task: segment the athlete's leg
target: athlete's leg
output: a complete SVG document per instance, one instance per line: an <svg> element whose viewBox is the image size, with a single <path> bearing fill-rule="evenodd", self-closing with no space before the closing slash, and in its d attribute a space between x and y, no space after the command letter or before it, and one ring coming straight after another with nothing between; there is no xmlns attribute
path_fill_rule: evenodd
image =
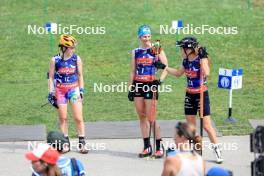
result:
<svg viewBox="0 0 264 176"><path fill-rule="evenodd" d="M62 132L65 136L68 136L68 128L67 111L67 103L66 92L68 91L62 88L56 88L56 95L58 107L59 107L58 111L59 119L59 125Z"/></svg>
<svg viewBox="0 0 264 176"><path fill-rule="evenodd" d="M144 144L143 150L139 155L140 158L146 157L151 155L152 153L150 141L149 134L149 124L148 120L146 116L146 110L145 106L144 97L134 97L134 102L137 113L138 114L141 131L142 136Z"/></svg>
<svg viewBox="0 0 264 176"><path fill-rule="evenodd" d="M205 131L206 131L211 142L212 143L216 144L217 143L217 139L215 129L212 127L211 120L210 116L207 116L203 117L203 124Z"/></svg>
<svg viewBox="0 0 264 176"><path fill-rule="evenodd" d="M141 133L143 138L148 138L149 136L149 124L148 120L146 116L146 111L144 99L143 97L135 97L134 100L134 102L136 110L137 113L139 118L140 124Z"/></svg>
<svg viewBox="0 0 264 176"><path fill-rule="evenodd" d="M155 114L154 115L154 111L153 108L157 108L155 107L153 107L153 100L151 99L145 99L146 109L146 115L147 119L152 119ZM156 129L155 133L156 135L156 139L161 139L161 132L160 127L157 122L157 120L155 124L156 124L155 130ZM156 116L155 119L156 121Z"/></svg>
<svg viewBox="0 0 264 176"><path fill-rule="evenodd" d="M79 152L83 154L86 154L90 151L88 150L90 149L86 148L85 135L85 130L83 117L82 108L82 103L80 99L79 101L72 103L73 116L77 131L79 140L78 148Z"/></svg>
<svg viewBox="0 0 264 176"><path fill-rule="evenodd" d="M205 131L206 131L211 142L212 144L213 142L213 150L215 154L217 164L218 163L222 163L223 161L221 150L218 144L217 143L217 139L215 130L212 126L211 121L211 119L209 115L204 117L203 118L203 124Z"/></svg>
<svg viewBox="0 0 264 176"><path fill-rule="evenodd" d="M145 99L146 109L146 115L149 120L155 120L155 128L152 123L152 130L155 135L155 140L156 138L155 145L155 152L154 154L155 158L162 158L164 154L163 148L160 147L162 147L161 140L162 142L161 133L160 127L156 119L156 102L153 102L158 100L154 99L156 100L150 99ZM155 134L154 132L155 129Z"/></svg>
<svg viewBox="0 0 264 176"><path fill-rule="evenodd" d="M196 126L196 115L185 115L186 119L187 122L195 126Z"/></svg>
<svg viewBox="0 0 264 176"><path fill-rule="evenodd" d="M204 114L203 120L203 124L205 131L206 131L211 142L212 143L216 144L217 142L216 133L214 128L212 127L210 115L210 103L209 94L207 90L205 93L204 91L204 109L203 116Z"/></svg>
<svg viewBox="0 0 264 176"><path fill-rule="evenodd" d="M191 124L195 126L196 126L196 117L198 106L196 99L195 101L196 95L192 94L186 93L184 105L184 109L185 113L186 121Z"/></svg>
<svg viewBox="0 0 264 176"><path fill-rule="evenodd" d="M75 124L78 135L79 136L83 136L83 138L85 134L84 125L82 109L82 101L80 96L79 87L68 90L67 94L67 98L71 104L72 107L73 117Z"/></svg>
<svg viewBox="0 0 264 176"><path fill-rule="evenodd" d="M82 102L80 101L76 101L78 102L72 103L72 108L74 121L76 126L76 131L77 129L78 136L85 136L85 130L83 117L82 108Z"/></svg>
<svg viewBox="0 0 264 176"><path fill-rule="evenodd" d="M154 121L155 119L155 126L153 126L153 132L155 135L155 149L154 154L155 158L162 158L164 154L163 148L161 148L162 144L161 143L161 132L160 127L156 119L156 105L157 103L156 96L154 96L154 99L145 99L146 107L146 114L148 119L149 119L151 123L153 119Z"/></svg>
<svg viewBox="0 0 264 176"><path fill-rule="evenodd" d="M59 109L58 110L59 120L59 124L61 132L66 136L68 136L68 127L67 112L67 104L58 104Z"/></svg>
<svg viewBox="0 0 264 176"><path fill-rule="evenodd" d="M70 91L69 94L69 99L72 105L73 116L76 127L76 128L78 135L79 141L78 148L79 152L83 154L87 154L89 150L86 148L85 137L85 130L83 116L82 109L83 105L82 104L82 100L80 95L79 88L77 88L75 89Z"/></svg>
<svg viewBox="0 0 264 176"><path fill-rule="evenodd" d="M220 148L218 144L217 143L216 131L215 130L212 126L211 122L210 113L210 103L208 91L207 91L205 92L204 93L204 111L203 124L205 131L206 131L211 142L212 144L213 142L213 148L216 158L216 162L219 163L223 162L223 160Z"/></svg>

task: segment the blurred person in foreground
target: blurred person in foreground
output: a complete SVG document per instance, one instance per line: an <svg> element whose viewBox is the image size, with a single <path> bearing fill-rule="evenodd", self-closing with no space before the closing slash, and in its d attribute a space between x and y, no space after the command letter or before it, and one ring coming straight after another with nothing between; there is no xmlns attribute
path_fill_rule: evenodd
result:
<svg viewBox="0 0 264 176"><path fill-rule="evenodd" d="M32 176L62 176L60 170L56 164L59 158L59 154L60 155L58 151L53 149L52 147L47 144L39 144L33 151L25 154L25 157L29 160L31 161L32 167L31 166L32 172L33 170Z"/></svg>
<svg viewBox="0 0 264 176"><path fill-rule="evenodd" d="M58 166L63 176L85 176L86 174L82 162L74 158L64 157L65 156L60 156L57 162L57 166ZM68 140L66 139L65 138L63 133L56 131L52 131L48 133L47 139L47 143L55 149L61 154L65 153L65 149L63 149L68 147Z"/></svg>
<svg viewBox="0 0 264 176"><path fill-rule="evenodd" d="M176 126L175 128L176 130L174 138L176 146L176 148L172 149L167 152L167 158L165 159L164 166L162 174L162 176L203 176L205 173L205 163L201 156L197 153L201 150L201 138L202 137L194 135L196 134L195 126L192 125L184 122L179 122Z"/></svg>

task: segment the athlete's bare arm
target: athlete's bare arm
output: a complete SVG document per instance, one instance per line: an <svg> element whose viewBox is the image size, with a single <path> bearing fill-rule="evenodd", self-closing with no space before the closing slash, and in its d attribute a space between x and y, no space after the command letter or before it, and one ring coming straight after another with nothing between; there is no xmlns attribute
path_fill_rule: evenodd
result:
<svg viewBox="0 0 264 176"><path fill-rule="evenodd" d="M165 53L162 49L161 52L159 55L160 60L163 64L168 65L168 61ZM164 69L161 74L160 79L160 81L163 81L166 77L168 73L166 69Z"/></svg>
<svg viewBox="0 0 264 176"><path fill-rule="evenodd" d="M208 77L209 75L210 77L210 69L208 59L202 59L202 64L203 68L202 68L204 75Z"/></svg>
<svg viewBox="0 0 264 176"><path fill-rule="evenodd" d="M130 68L130 76L128 86L132 85L135 73L135 54L133 49L132 54Z"/></svg>
<svg viewBox="0 0 264 176"><path fill-rule="evenodd" d="M78 80L79 86L80 88L84 88L84 83L83 72L83 68L82 64L83 66L81 58L78 56L77 61L78 75Z"/></svg>
<svg viewBox="0 0 264 176"><path fill-rule="evenodd" d="M171 67L166 67L166 69L168 73L177 77L179 77L183 75L184 73L184 68L182 65L179 69L169 68Z"/></svg>
<svg viewBox="0 0 264 176"><path fill-rule="evenodd" d="M206 172L206 165L204 159L203 161L203 172L204 176Z"/></svg>
<svg viewBox="0 0 264 176"><path fill-rule="evenodd" d="M54 90L54 80L55 66L55 59L53 58L51 58L49 66L49 75L48 86L48 90L49 92L53 92Z"/></svg>
<svg viewBox="0 0 264 176"><path fill-rule="evenodd" d="M168 158L167 157L164 163L164 166L162 174L162 176L176 176L178 172L180 167L179 166L180 162L179 164L178 158L177 160L174 156L173 158L171 157Z"/></svg>

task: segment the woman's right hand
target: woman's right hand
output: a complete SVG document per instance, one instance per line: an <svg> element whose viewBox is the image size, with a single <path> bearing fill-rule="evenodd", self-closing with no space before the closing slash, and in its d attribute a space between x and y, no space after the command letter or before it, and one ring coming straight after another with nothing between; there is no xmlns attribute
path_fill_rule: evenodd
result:
<svg viewBox="0 0 264 176"><path fill-rule="evenodd" d="M51 91L48 96L48 100L51 105L58 109L57 100L55 96Z"/></svg>

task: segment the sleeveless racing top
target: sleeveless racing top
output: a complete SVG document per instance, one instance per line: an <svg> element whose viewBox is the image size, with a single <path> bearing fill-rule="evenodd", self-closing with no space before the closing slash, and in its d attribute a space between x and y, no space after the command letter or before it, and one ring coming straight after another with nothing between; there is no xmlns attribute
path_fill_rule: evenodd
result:
<svg viewBox="0 0 264 176"><path fill-rule="evenodd" d="M203 176L203 160L201 156L196 153L195 152L196 159L193 160L180 155L179 154L180 163L181 161L181 166L179 171L177 175L180 176L187 176L185 175L192 176Z"/></svg>
<svg viewBox="0 0 264 176"><path fill-rule="evenodd" d="M187 58L183 59L183 60L182 64L185 70L185 74L187 78L187 88L199 88L201 84L200 81L200 59L198 55L193 61L189 61ZM203 78L204 82L203 84L205 85L206 83L206 77Z"/></svg>
<svg viewBox="0 0 264 176"><path fill-rule="evenodd" d="M168 152L167 157L173 157L178 156L180 161L181 165L180 169L177 175L178 176L187 176L185 175L192 176L201 176L205 175L202 173L204 172L203 167L203 160L201 156L195 152L194 153L195 159L191 159L186 157L183 157L185 156L180 154L185 153L191 153L191 151L186 151L172 150L174 151L169 151L169 154Z"/></svg>
<svg viewBox="0 0 264 176"><path fill-rule="evenodd" d="M72 84L77 82L78 80L77 63L77 55L75 54L73 54L72 57L67 60L63 60L60 55L54 56L55 60L55 74L56 82L62 84Z"/></svg>
<svg viewBox="0 0 264 176"><path fill-rule="evenodd" d="M136 69L134 79L135 81L144 82L150 82L154 80L155 80L155 75L157 70L155 66L154 65L155 59L155 55L150 52L152 50L148 49L138 48L134 50L133 49L135 56L135 65Z"/></svg>

